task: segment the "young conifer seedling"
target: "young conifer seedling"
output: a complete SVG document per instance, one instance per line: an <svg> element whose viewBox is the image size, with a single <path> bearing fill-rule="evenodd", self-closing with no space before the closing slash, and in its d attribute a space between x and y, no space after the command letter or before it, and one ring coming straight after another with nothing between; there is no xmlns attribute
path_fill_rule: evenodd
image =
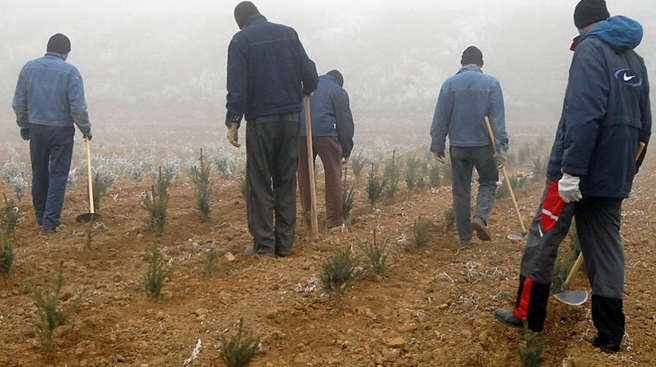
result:
<svg viewBox="0 0 656 367"><path fill-rule="evenodd" d="M146 258L148 262L148 267L144 279L144 284L147 295L152 299L156 300L160 297L162 289L167 279L173 270L162 257L162 254L159 248L159 244L156 238L152 246L146 250Z"/></svg>
<svg viewBox="0 0 656 367"><path fill-rule="evenodd" d="M230 338L226 337L223 333L220 338L219 349L219 358L225 363L227 367L244 367L249 365L255 356L259 353L260 345L260 338L254 335L251 330L247 331L244 330L244 325L243 318L240 318L237 328L237 332Z"/></svg>
<svg viewBox="0 0 656 367"><path fill-rule="evenodd" d="M200 152L199 165L197 166L193 166L189 171L189 175L195 185L195 192L196 208L201 214L202 221L206 221L208 219L211 208L211 204L210 200L213 183L211 176L211 165L208 164L204 158L202 148Z"/></svg>

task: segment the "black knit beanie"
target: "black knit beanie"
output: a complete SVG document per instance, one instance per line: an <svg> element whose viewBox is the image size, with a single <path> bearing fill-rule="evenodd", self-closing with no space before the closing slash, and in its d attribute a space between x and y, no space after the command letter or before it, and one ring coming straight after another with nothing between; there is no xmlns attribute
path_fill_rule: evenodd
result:
<svg viewBox="0 0 656 367"><path fill-rule="evenodd" d="M466 65L471 64L482 65L484 64L482 52L475 46L470 46L463 52L461 60L461 65Z"/></svg>
<svg viewBox="0 0 656 367"><path fill-rule="evenodd" d="M343 87L344 83L344 79L342 74L337 70L332 70L327 73L327 74L335 79L340 87Z"/></svg>
<svg viewBox="0 0 656 367"><path fill-rule="evenodd" d="M47 46L47 52L51 52L58 53L63 55L68 54L71 50L71 44L69 38L62 34L59 33L52 36L49 40Z"/></svg>
<svg viewBox="0 0 656 367"><path fill-rule="evenodd" d="M256 6L252 2L248 1L243 1L237 5L234 11L234 16L237 23L240 29L243 29L249 19L253 16L260 14L260 13Z"/></svg>
<svg viewBox="0 0 656 367"><path fill-rule="evenodd" d="M575 25L578 29L582 29L591 24L608 19L610 17L605 0L581 0L575 9L574 16L574 21Z"/></svg>

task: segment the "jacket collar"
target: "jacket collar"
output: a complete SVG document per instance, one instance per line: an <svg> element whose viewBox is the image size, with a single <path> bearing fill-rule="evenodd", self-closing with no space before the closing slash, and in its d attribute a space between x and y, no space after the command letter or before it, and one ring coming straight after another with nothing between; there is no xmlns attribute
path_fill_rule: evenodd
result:
<svg viewBox="0 0 656 367"><path fill-rule="evenodd" d="M55 52L47 52L44 56L44 57L57 58L63 60L65 60L64 59L63 55Z"/></svg>
<svg viewBox="0 0 656 367"><path fill-rule="evenodd" d="M243 29L245 29L250 26L252 25L261 23L269 21L267 19L267 18L260 14L250 17L244 26Z"/></svg>
<svg viewBox="0 0 656 367"><path fill-rule="evenodd" d="M479 73L483 73L483 71L479 67L471 65L464 65L466 66L462 66L461 69L455 74L458 74L469 71L474 71Z"/></svg>

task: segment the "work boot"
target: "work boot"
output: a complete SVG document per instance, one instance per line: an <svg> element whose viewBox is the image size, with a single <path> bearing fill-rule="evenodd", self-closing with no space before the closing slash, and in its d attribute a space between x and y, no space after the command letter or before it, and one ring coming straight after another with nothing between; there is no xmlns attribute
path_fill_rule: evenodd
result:
<svg viewBox="0 0 656 367"><path fill-rule="evenodd" d="M495 318L503 324L507 326L518 328L523 328L523 321L518 318L514 315L512 310L504 309L497 309L494 313Z"/></svg>
<svg viewBox="0 0 656 367"><path fill-rule="evenodd" d="M68 226L67 226L64 224L60 223L60 224L53 228L43 229L43 233L48 234L53 234L59 232L68 232Z"/></svg>
<svg viewBox="0 0 656 367"><path fill-rule="evenodd" d="M491 234L487 226L483 220L477 217L473 217L472 221L471 222L471 226L476 232L478 238L483 241L491 241Z"/></svg>
<svg viewBox="0 0 656 367"><path fill-rule="evenodd" d="M617 352L620 350L621 342L613 341L607 339L599 336L600 335L596 335L589 340L592 344L594 346L598 348L602 351L606 353L612 354Z"/></svg>
<svg viewBox="0 0 656 367"><path fill-rule="evenodd" d="M272 258L274 258L277 256L274 254L269 254L260 252L255 250L254 246L250 246L246 248L244 252L245 255L259 255Z"/></svg>

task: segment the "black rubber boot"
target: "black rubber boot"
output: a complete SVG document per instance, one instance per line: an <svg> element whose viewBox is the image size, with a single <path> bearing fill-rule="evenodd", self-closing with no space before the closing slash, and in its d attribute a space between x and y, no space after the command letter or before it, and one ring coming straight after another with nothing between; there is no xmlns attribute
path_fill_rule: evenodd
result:
<svg viewBox="0 0 656 367"><path fill-rule="evenodd" d="M523 321L518 318L514 315L512 310L504 309L497 309L494 313L495 318L505 325L508 326L518 328L523 328Z"/></svg>
<svg viewBox="0 0 656 367"><path fill-rule="evenodd" d="M620 350L621 342L614 341L602 338L598 334L589 340L594 346L598 348L602 351L610 354L618 352Z"/></svg>

